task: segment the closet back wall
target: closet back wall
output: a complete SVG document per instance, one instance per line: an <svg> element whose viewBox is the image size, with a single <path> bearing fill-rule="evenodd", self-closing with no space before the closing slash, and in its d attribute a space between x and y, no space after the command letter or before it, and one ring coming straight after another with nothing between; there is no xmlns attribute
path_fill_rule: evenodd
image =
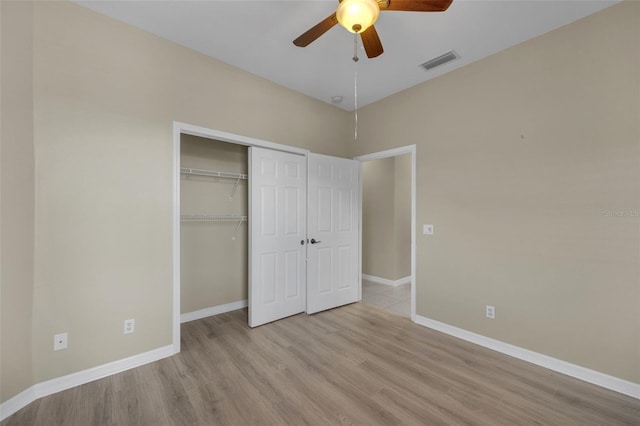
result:
<svg viewBox="0 0 640 426"><path fill-rule="evenodd" d="M247 236L247 222L240 225L233 241L236 222L181 222L181 314L247 299L247 261L248 257ZM236 179L191 175L181 175L181 215L213 214L218 215L247 215L247 180L240 180L234 195L230 197ZM247 174L248 147L187 135L181 135L181 167Z"/></svg>

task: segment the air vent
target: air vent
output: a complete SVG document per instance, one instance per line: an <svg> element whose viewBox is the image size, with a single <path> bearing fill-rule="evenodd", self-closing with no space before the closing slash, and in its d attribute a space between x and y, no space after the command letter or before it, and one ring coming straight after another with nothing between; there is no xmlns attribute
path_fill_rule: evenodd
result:
<svg viewBox="0 0 640 426"><path fill-rule="evenodd" d="M429 71L432 69L459 58L459 55L454 51L452 50L444 54L430 60L419 65L427 71Z"/></svg>

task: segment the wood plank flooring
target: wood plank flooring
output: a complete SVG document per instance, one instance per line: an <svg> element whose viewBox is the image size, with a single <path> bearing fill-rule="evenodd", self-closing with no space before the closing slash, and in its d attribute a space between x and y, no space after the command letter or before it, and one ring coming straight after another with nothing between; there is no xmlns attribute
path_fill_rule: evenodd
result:
<svg viewBox="0 0 640 426"><path fill-rule="evenodd" d="M247 328L246 309L182 324L182 352L175 356L40 399L2 422L2 426L27 425L374 425L640 425L640 401L553 372L413 324L408 320L368 305L358 303L310 316L302 314L254 329Z"/></svg>

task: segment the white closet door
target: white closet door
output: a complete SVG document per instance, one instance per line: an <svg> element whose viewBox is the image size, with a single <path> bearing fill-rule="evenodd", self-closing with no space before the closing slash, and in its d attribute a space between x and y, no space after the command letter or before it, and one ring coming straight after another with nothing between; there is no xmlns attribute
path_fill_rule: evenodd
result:
<svg viewBox="0 0 640 426"><path fill-rule="evenodd" d="M305 245L306 233L306 160L304 156L251 146L249 153L249 326L254 327L292 315L305 311L306 291Z"/></svg>
<svg viewBox="0 0 640 426"><path fill-rule="evenodd" d="M308 252L307 314L309 314L358 301L360 288L359 271L359 162L351 160L314 154L310 154L308 162L309 174L309 190L308 203L309 215L308 236L310 243L307 248Z"/></svg>

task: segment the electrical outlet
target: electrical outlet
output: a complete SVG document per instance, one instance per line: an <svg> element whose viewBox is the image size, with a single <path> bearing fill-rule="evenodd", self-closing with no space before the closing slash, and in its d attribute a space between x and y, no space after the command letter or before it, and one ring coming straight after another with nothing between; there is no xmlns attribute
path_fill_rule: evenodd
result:
<svg viewBox="0 0 640 426"><path fill-rule="evenodd" d="M486 305L486 317L490 319L495 319L496 312L495 307L490 305Z"/></svg>
<svg viewBox="0 0 640 426"><path fill-rule="evenodd" d="M134 319L129 319L124 321L124 334L129 334L134 332L135 327L135 323Z"/></svg>
<svg viewBox="0 0 640 426"><path fill-rule="evenodd" d="M65 349L68 347L68 333L66 332L64 333L54 335L54 345L53 350L56 351L60 350Z"/></svg>

